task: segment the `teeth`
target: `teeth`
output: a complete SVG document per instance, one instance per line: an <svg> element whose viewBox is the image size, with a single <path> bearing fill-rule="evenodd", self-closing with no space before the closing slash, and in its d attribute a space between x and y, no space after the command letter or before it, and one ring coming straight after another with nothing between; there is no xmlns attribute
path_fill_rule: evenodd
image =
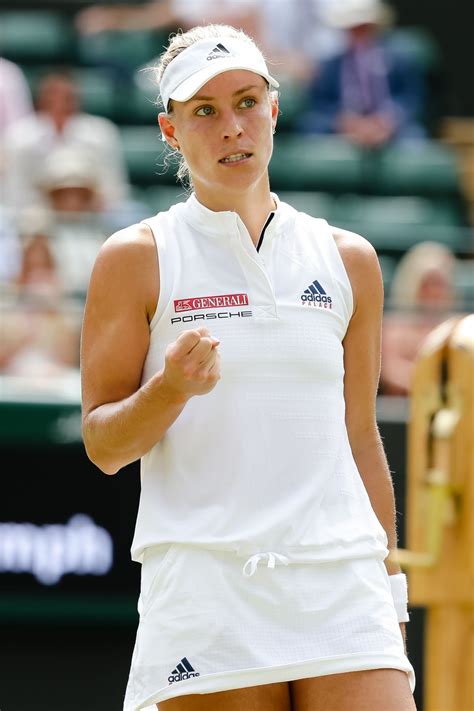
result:
<svg viewBox="0 0 474 711"><path fill-rule="evenodd" d="M221 162L234 162L250 156L250 154L245 153L242 153L238 154L234 154L225 158L221 159L220 163Z"/></svg>

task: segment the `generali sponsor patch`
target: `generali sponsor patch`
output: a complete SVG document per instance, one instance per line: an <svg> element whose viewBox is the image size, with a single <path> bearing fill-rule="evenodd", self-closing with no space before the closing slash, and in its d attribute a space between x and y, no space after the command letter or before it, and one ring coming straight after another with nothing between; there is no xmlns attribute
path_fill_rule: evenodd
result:
<svg viewBox="0 0 474 711"><path fill-rule="evenodd" d="M243 293L238 294L233 294L209 296L196 297L184 299L174 300L174 309L176 313L214 308L229 307L244 306L249 304L248 295Z"/></svg>

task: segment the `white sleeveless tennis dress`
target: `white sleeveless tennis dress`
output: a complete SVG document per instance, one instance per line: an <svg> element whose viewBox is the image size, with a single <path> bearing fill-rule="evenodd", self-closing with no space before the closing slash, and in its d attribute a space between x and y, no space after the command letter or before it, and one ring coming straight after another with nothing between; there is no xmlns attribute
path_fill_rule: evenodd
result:
<svg viewBox="0 0 474 711"><path fill-rule="evenodd" d="M387 537L373 510L351 452L344 417L342 342L352 313L352 294L349 280L327 222L300 213L276 198L278 208L270 215L256 249L240 217L234 212L212 212L193 197L146 221L156 239L160 266L160 297L151 326L150 345L144 367L142 383L163 367L166 347L184 330L205 326L220 342L222 378L209 394L192 398L161 441L142 458L140 502L131 558L142 563L142 582L139 603L140 620L123 711L153 708L156 703L178 695L213 692L320 675L384 667L405 670L414 689L414 672L405 654L383 559L387 556Z"/></svg>

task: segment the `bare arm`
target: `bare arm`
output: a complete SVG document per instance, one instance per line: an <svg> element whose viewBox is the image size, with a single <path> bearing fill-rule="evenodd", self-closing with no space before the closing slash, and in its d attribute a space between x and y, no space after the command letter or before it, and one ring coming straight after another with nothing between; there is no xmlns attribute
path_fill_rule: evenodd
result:
<svg viewBox="0 0 474 711"><path fill-rule="evenodd" d="M83 403L83 436L88 456L105 473L114 474L122 467L140 457L159 441L181 412L190 396L207 393L215 384L219 376L218 343L203 329L185 332L167 348L164 367L141 386L142 371L149 345L149 324L155 310L159 286L158 267L154 243L147 227L135 226L116 234L107 241L99 253L91 279L85 311L81 349L81 363Z"/></svg>
<svg viewBox="0 0 474 711"><path fill-rule="evenodd" d="M376 421L376 396L380 372L381 328L383 305L383 284L377 256L372 246L363 238L348 232L334 229L333 232L351 282L354 296L354 312L344 340L344 357L345 373L344 388L346 408L346 424L353 455L367 491L373 508L388 537L388 546L390 550L396 549L397 543L395 505L392 481ZM386 560L388 574L397 574L401 570L396 563Z"/></svg>

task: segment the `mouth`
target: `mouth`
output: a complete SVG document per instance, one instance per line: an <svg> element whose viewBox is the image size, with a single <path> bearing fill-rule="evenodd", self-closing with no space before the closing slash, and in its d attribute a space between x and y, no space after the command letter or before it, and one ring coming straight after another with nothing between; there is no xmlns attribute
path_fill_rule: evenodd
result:
<svg viewBox="0 0 474 711"><path fill-rule="evenodd" d="M248 158L252 157L253 153L247 153L241 152L243 153L234 153L227 156L219 160L219 163L223 164L234 163L238 163L248 159Z"/></svg>

